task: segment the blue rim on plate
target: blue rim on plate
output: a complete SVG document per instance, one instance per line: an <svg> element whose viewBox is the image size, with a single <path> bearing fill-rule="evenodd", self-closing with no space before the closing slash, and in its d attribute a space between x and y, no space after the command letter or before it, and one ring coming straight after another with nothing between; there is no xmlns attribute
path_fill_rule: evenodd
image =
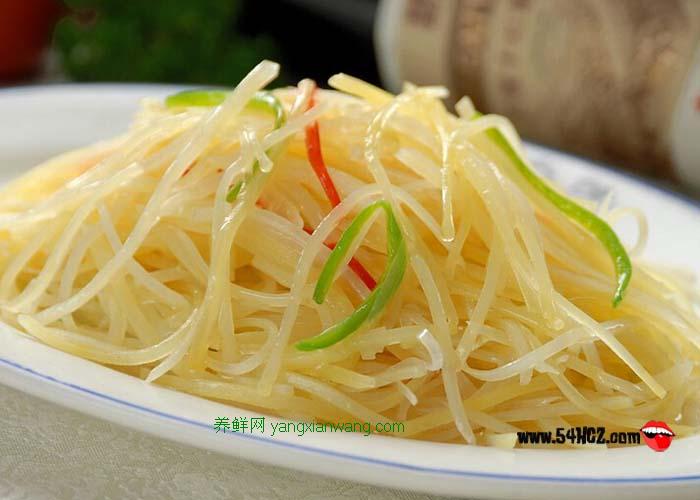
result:
<svg viewBox="0 0 700 500"><path fill-rule="evenodd" d="M251 434L231 433L232 437L260 442L270 445L321 455L352 460L358 462L389 467L396 469L455 476L487 479L541 482L607 484L689 482L700 481L700 474L693 475L662 477L616 478L585 478L558 476L505 474L470 471L464 471L418 466L347 453L332 451L314 447L285 442ZM10 360L0 357L0 363L19 371L30 375L121 406L166 419L215 432L212 426L195 420L188 419L140 405L49 376Z"/></svg>

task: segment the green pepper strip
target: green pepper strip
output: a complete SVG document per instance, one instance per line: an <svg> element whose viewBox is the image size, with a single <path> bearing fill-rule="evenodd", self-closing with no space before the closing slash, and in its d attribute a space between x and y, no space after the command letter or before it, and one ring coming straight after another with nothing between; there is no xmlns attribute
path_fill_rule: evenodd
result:
<svg viewBox="0 0 700 500"><path fill-rule="evenodd" d="M322 270L313 295L314 300L320 304L324 301L339 267L349 251L353 242L358 236L362 228L377 209L382 208L387 215L387 239L388 261L387 266L376 287L351 315L340 322L330 327L318 335L297 343L296 348L303 351L310 351L328 347L340 341L361 327L363 323L374 318L383 310L400 286L407 266L407 251L404 239L390 205L385 201L377 201L361 211L343 233Z"/></svg>
<svg viewBox="0 0 700 500"><path fill-rule="evenodd" d="M228 91L222 90L187 90L168 96L165 100L166 107L206 106L205 107L220 105L228 95ZM280 128L286 121L286 116L284 108L280 101L273 95L269 92L263 91L258 91L252 99L247 103L246 107L257 111L268 112L274 115L274 129ZM228 203L233 203L242 189L244 180L234 186L228 193L226 199ZM253 164L253 174L259 169L259 165L257 161Z"/></svg>
<svg viewBox="0 0 700 500"><path fill-rule="evenodd" d="M165 101L166 107L208 107L220 105L225 99L228 94L227 90L185 90L166 97Z"/></svg>
<svg viewBox="0 0 700 500"><path fill-rule="evenodd" d="M632 266L629 256L614 230L603 220L591 212L552 188L530 168L519 155L500 131L494 128L486 130L486 134L505 154L514 165L518 171L533 188L562 212L577 222L595 236L606 249L613 261L617 280L617 284L612 303L615 308L621 301L630 281L632 273ZM481 117L481 113L475 111L472 120Z"/></svg>

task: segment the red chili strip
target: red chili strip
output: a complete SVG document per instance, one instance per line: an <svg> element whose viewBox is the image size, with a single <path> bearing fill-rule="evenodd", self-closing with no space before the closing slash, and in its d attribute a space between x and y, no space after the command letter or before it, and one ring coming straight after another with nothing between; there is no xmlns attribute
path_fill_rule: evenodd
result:
<svg viewBox="0 0 700 500"><path fill-rule="evenodd" d="M341 201L340 196L324 162L321 149L320 135L318 121L315 121L305 128L305 140L308 158L315 173L330 202L333 207L337 206ZM371 291L376 287L376 281L361 263L353 257L349 262L348 266ZM315 104L316 87L314 87L309 100L307 110L312 108ZM305 225L304 230L309 234L313 234L313 229ZM335 247L334 243L324 243L327 247L331 249Z"/></svg>
<svg viewBox="0 0 700 500"><path fill-rule="evenodd" d="M369 289L373 291L377 283L373 277L359 261L353 257L349 262L348 266L358 277L367 287ZM313 234L313 229L308 226L304 226L303 230L309 234ZM335 243L328 243L324 242L325 246L332 250L335 247Z"/></svg>
<svg viewBox="0 0 700 500"><path fill-rule="evenodd" d="M333 207L337 206L341 200L335 185L331 178L322 156L318 121L315 121L305 127L305 140L308 159L326 194L330 202ZM307 110L312 108L315 104L315 97L316 89L314 86L308 105Z"/></svg>

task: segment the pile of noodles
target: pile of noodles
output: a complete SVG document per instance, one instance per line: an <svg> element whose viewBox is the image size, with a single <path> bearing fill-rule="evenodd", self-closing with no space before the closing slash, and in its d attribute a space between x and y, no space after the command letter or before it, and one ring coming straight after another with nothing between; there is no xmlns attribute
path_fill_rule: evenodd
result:
<svg viewBox="0 0 700 500"><path fill-rule="evenodd" d="M678 436L693 434L700 424L700 323L697 290L689 276L648 266L636 258L645 238L644 226L633 254L634 274L624 300L615 308L611 302L615 279L609 256L597 240L532 191L482 131L496 126L519 152L519 139L507 119L491 115L468 121L474 110L465 98L456 107L459 117L445 110L443 88L407 86L397 97L343 74L329 80L336 91L319 91L310 109L311 82L273 91L288 113L286 124L274 130L270 116L245 104L277 76L278 65L263 61L216 107L167 108L161 101L146 100L132 127L123 136L51 159L2 189L0 196L0 314L3 321L53 347L168 387L289 419L324 421L406 422L401 437L513 447L517 430L551 430L581 425L604 426L609 430L638 430L650 419L667 421ZM346 267L321 305L311 300L316 279L331 250L323 243L336 241L359 210L380 199L390 202L408 247L408 264L400 288L379 316L345 339L325 349L303 352L293 345L348 317L370 290ZM303 128L318 120L323 154L343 202L332 209L308 161ZM377 279L387 262L386 221L378 212L353 255ZM248 188L231 204L225 198L232 185L249 176ZM601 207L590 207L610 222L624 214ZM282 148L273 160L266 153L273 145ZM250 176L255 161L260 172Z"/></svg>

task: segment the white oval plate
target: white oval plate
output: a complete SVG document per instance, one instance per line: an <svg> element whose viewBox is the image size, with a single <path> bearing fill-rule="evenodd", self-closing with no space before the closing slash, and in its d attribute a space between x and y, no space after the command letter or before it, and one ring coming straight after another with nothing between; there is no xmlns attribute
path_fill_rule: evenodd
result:
<svg viewBox="0 0 700 500"><path fill-rule="evenodd" d="M384 486L444 494L484 498L581 498L614 496L618 498L697 498L700 486L700 436L675 440L666 453L655 453L645 446L610 450L504 450L458 445L435 444L373 435L319 433L300 436L289 434L216 433L213 428L214 417L252 417L256 414L147 384L140 380L40 344L6 326L0 325L0 382L20 390L100 418L178 442L252 460ZM141 96L162 96L173 91L173 86L62 85L0 90L0 181L5 181L53 154L117 134L127 126ZM700 273L700 208L690 202L624 175L616 173L577 158L535 146L528 146L534 163L561 186L575 194L598 198L613 190L615 204L643 207L649 218L651 240L644 257L670 265L684 266ZM623 238L633 242L634 232L622 226Z"/></svg>

